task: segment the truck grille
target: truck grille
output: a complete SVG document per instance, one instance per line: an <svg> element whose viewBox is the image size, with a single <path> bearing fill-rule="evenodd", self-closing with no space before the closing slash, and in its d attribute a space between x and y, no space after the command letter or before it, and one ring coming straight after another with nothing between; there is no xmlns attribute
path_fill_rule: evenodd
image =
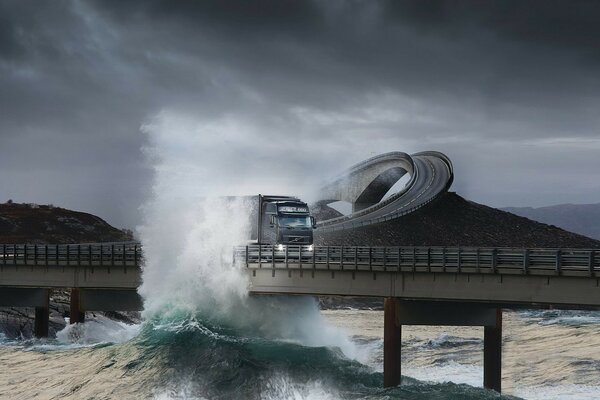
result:
<svg viewBox="0 0 600 400"><path fill-rule="evenodd" d="M288 236L284 238L284 243L291 244L300 244L309 243L309 238L304 236Z"/></svg>

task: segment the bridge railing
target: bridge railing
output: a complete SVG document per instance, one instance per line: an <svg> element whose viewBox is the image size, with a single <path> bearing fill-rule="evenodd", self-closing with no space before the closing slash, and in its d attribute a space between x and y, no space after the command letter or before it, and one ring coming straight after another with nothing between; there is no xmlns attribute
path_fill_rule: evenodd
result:
<svg viewBox="0 0 600 400"><path fill-rule="evenodd" d="M291 245L280 247L270 245L251 245L243 247L236 247L234 252L236 260L240 260L248 268L299 269L319 269L369 271L432 272L499 274L554 275L600 277L600 250L586 249L545 249L446 247L402 247L321 246Z"/></svg>
<svg viewBox="0 0 600 400"><path fill-rule="evenodd" d="M48 245L26 244L0 244L0 266L39 265L50 266L138 266L142 264L142 252L140 243L130 242L132 243L103 243L81 244Z"/></svg>

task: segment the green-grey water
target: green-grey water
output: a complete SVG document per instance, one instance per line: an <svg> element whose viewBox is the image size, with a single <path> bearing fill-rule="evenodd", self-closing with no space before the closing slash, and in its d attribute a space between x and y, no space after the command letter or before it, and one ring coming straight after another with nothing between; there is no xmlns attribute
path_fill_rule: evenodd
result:
<svg viewBox="0 0 600 400"><path fill-rule="evenodd" d="M391 389L382 389L382 311L326 310L322 314L332 324L346 331L356 349L355 357L349 358L336 346L308 346L289 340L267 339L258 330L242 331L219 323L203 321L196 315L172 315L167 319L156 318L138 327L103 321L112 342L85 338L95 326L90 321L86 332L80 326L70 327L55 340L5 340L0 348L0 363L4 370L0 376L1 398L22 399L96 398L219 399L488 399L500 397L495 393L481 388L482 372L482 332L481 328L445 327L403 327L402 386ZM546 311L519 312L506 311L504 320L503 385L506 394L531 399L593 399L600 397L600 314L591 312Z"/></svg>

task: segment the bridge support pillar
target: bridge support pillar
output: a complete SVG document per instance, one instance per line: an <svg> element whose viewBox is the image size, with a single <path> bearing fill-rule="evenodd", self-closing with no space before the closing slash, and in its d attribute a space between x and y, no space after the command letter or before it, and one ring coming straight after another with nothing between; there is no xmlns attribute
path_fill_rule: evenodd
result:
<svg viewBox="0 0 600 400"><path fill-rule="evenodd" d="M384 387L391 387L399 385L401 381L401 325L398 324L396 316L397 310L397 299L390 297L384 299Z"/></svg>
<svg viewBox="0 0 600 400"><path fill-rule="evenodd" d="M81 323L85 322L85 311L81 309L80 296L80 290L76 288L72 288L70 298L70 324Z"/></svg>
<svg viewBox="0 0 600 400"><path fill-rule="evenodd" d="M484 387L501 393L501 364L502 342L502 311L499 307L496 311L496 321L495 326L484 326Z"/></svg>
<svg viewBox="0 0 600 400"><path fill-rule="evenodd" d="M50 289L43 289L44 292L43 297L43 304L39 305L35 307L34 331L34 335L39 338L44 337L48 337L49 331L49 301Z"/></svg>

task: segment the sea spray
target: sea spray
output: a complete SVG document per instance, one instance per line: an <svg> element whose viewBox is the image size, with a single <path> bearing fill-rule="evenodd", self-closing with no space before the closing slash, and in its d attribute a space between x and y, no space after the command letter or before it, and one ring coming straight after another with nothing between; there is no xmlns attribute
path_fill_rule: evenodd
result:
<svg viewBox="0 0 600 400"><path fill-rule="evenodd" d="M238 186L253 187L248 181L247 170L252 167L252 159L239 156L253 149L241 149L239 143L228 141L232 129L245 129L238 125L212 123L204 125L191 119L163 113L143 129L149 135L149 145L145 150L154 170L152 197L143 207L144 223L138 230L144 247L145 262L142 285L139 290L145 305L144 317L162 326L167 322L180 320L209 322L214 325L230 327L246 335L256 335L267 338L290 341L309 346L337 346L349 357L357 356L355 347L343 332L330 326L320 314L316 301L311 298L301 297L261 298L248 296L248 278L243 266L233 261L233 249L235 245L245 244L249 237L249 205L241 198L234 201L223 196L239 191ZM277 163L290 165L290 155L283 152L279 160L273 160L272 170L277 171ZM269 181L273 177L263 174L253 179L257 188L265 188L264 180ZM241 140L242 145L249 146L249 140ZM236 137L243 137L245 132L236 132Z"/></svg>

